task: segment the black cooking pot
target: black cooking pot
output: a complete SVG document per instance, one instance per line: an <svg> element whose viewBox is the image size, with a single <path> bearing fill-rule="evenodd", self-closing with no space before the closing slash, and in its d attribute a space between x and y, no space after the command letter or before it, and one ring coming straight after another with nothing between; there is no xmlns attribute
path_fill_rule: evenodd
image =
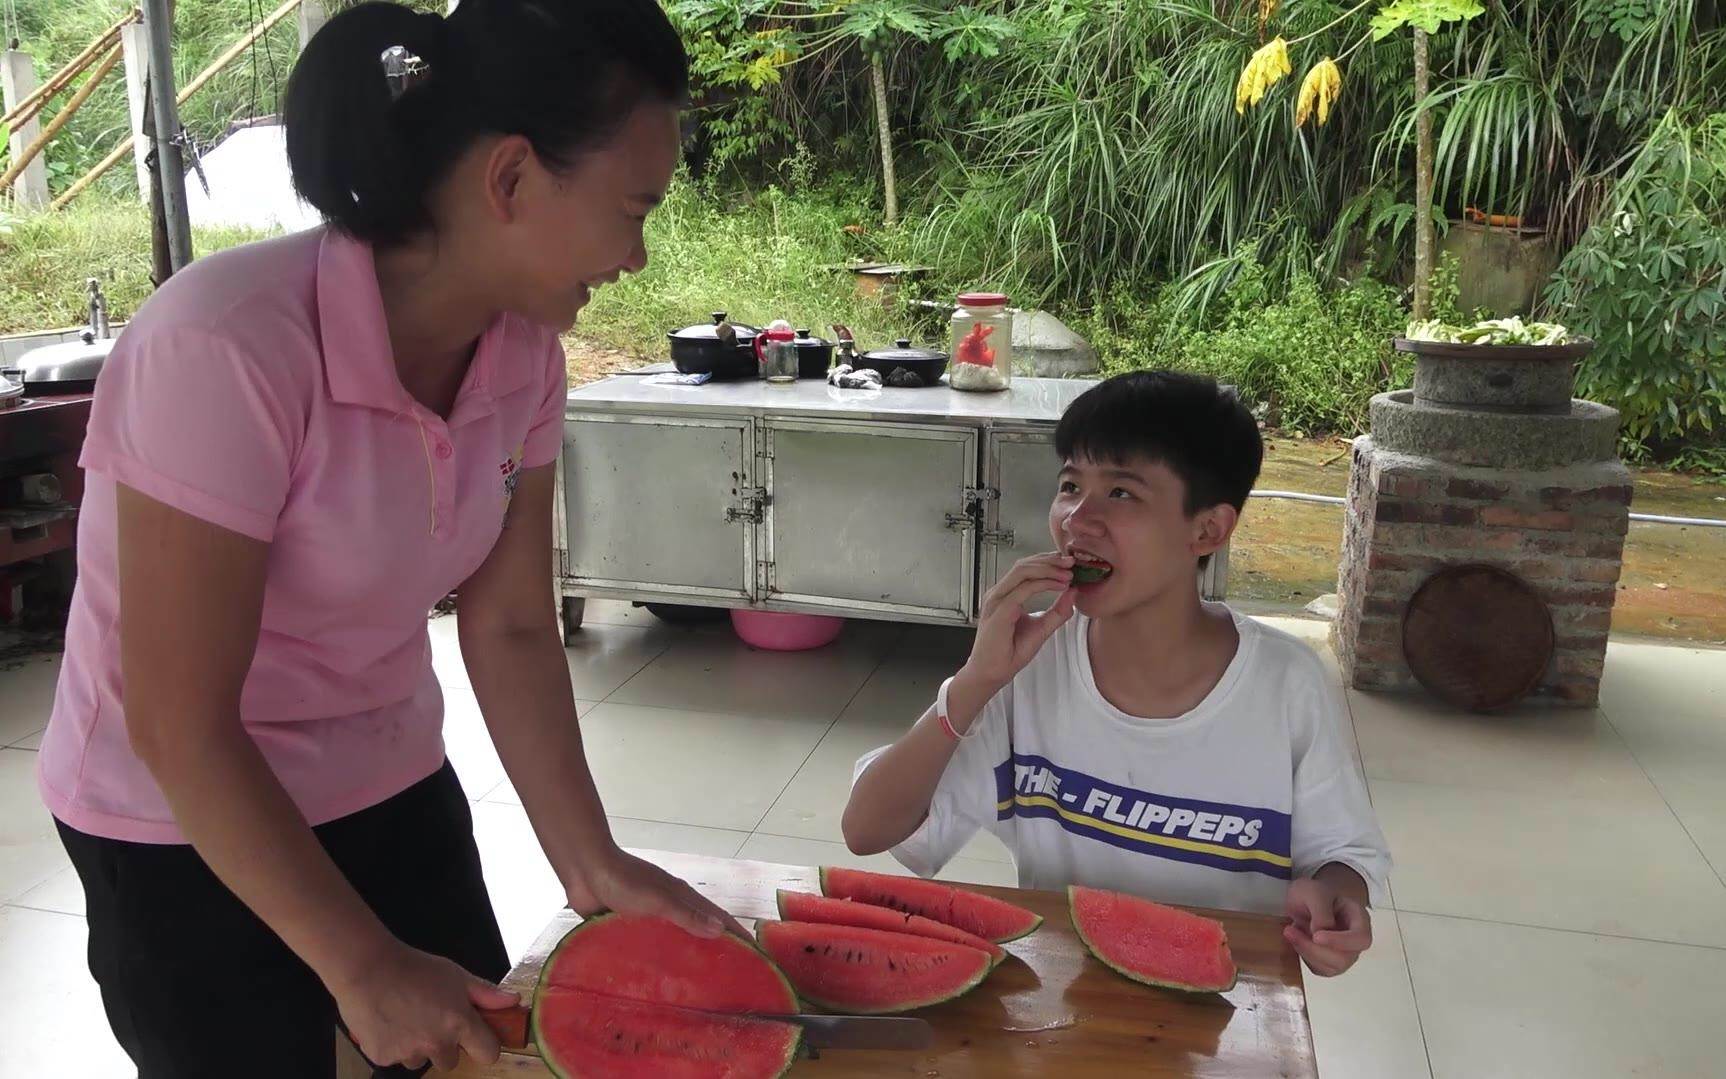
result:
<svg viewBox="0 0 1726 1079"><path fill-rule="evenodd" d="M820 338L812 336L809 329L798 329L794 341L799 363L799 377L806 379L824 379L832 364L833 350L832 344Z"/></svg>
<svg viewBox="0 0 1726 1079"><path fill-rule="evenodd" d="M873 350L859 355L855 367L875 370L881 374L885 385L890 386L912 385L936 386L946 369L949 359L945 352L913 347L908 339L899 339L894 348ZM895 375L901 371L916 378L914 383L908 381L905 375Z"/></svg>
<svg viewBox="0 0 1726 1079"><path fill-rule="evenodd" d="M668 334L672 361L679 372L688 374L711 373L715 380L757 377L758 369L753 347L758 331L755 327L729 322L725 312L714 312L711 324L691 326Z"/></svg>

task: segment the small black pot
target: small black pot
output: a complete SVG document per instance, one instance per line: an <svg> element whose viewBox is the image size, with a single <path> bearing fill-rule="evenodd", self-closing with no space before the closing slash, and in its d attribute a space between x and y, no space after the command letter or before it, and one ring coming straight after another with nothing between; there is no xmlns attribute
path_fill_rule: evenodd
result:
<svg viewBox="0 0 1726 1079"><path fill-rule="evenodd" d="M794 343L797 352L799 365L799 377L805 379L824 379L832 364L833 350L832 344L820 338L812 336L810 330L798 329Z"/></svg>
<svg viewBox="0 0 1726 1079"><path fill-rule="evenodd" d="M757 377L758 371L753 345L759 331L754 327L728 322L725 312L714 312L712 324L690 326L668 334L672 361L679 372L688 374L711 373L715 380L751 378Z"/></svg>
<svg viewBox="0 0 1726 1079"><path fill-rule="evenodd" d="M948 365L949 357L945 352L913 347L908 339L900 339L892 349L871 350L858 357L856 367L876 370L882 375L884 384L891 386L895 385L894 370L903 370L917 377L923 386L937 386Z"/></svg>

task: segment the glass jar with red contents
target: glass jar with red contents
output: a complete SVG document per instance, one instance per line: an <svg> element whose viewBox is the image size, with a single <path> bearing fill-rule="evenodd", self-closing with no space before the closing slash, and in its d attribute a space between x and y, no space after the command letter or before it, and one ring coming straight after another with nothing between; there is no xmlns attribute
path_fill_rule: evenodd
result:
<svg viewBox="0 0 1726 1079"><path fill-rule="evenodd" d="M1008 296L998 293L971 292L958 295L958 306L951 319L953 347L947 380L953 389L985 392L1007 390L1011 383L1012 353L1012 314L1007 310Z"/></svg>

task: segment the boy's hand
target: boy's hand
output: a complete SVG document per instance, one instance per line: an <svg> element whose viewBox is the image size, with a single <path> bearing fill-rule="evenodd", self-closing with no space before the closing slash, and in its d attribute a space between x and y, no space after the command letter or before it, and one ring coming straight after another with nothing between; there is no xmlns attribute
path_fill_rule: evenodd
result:
<svg viewBox="0 0 1726 1079"><path fill-rule="evenodd" d="M1286 899L1286 911L1293 923L1284 927L1284 937L1315 974L1326 977L1338 975L1349 969L1372 944L1371 916L1363 904L1323 880L1302 877L1290 884Z"/></svg>
<svg viewBox="0 0 1726 1079"><path fill-rule="evenodd" d="M1073 558L1052 552L1021 559L987 592L982 603L973 648L964 668L980 683L994 688L1004 686L1031 661L1050 636L1072 616L1076 595L1071 586ZM1053 606L1038 614L1028 613L1024 604L1045 591L1061 593Z"/></svg>

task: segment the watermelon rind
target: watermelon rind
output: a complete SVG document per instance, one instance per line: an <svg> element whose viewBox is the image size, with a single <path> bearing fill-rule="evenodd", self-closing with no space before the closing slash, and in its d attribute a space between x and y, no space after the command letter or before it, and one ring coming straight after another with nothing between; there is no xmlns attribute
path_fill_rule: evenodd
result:
<svg viewBox="0 0 1726 1079"><path fill-rule="evenodd" d="M614 912L604 911L587 916L567 933L548 954L541 968L534 994L536 1002L547 987L546 975L553 968L556 957L578 939L582 933L603 925L615 918L629 917ZM729 934L723 939L735 942L760 958L784 988L786 1015L797 1011L797 991L780 968L757 942ZM547 1066L558 1079L599 1079L595 1077L578 1076L561 1068L543 1043L539 1021L540 1012L537 1006L530 1011L530 1036ZM784 1061L777 1071L764 1074L765 1079L777 1079L788 1071L797 1058L802 1043L803 1031L791 1023L796 1034L789 1047ZM646 1004L658 1003L653 1001L637 1001Z"/></svg>
<svg viewBox="0 0 1726 1079"><path fill-rule="evenodd" d="M850 1014L877 1015L897 1014L940 1004L964 995L979 985L993 969L991 956L980 950L938 939L863 927L780 921L763 921L757 925L757 932L772 958L771 948L767 943L779 926L842 935L860 935L865 939L876 937L882 945L907 947L909 941L927 950L951 949L981 957L984 962L961 983L955 983L941 992L924 997L900 997L889 1003L867 1004L855 1001L839 1001L808 990L807 986L797 986L799 997L806 1002L828 1011Z"/></svg>
<svg viewBox="0 0 1726 1079"><path fill-rule="evenodd" d="M961 925L954 919L926 909L914 910L910 912L971 932L996 944L1005 944L1033 933L1043 924L1043 917L1012 903L943 882L840 867L820 867L818 871L821 893L826 896L870 902L853 895L836 895L832 877L834 873L849 875L891 888L896 881L944 889L965 901L983 904L989 911L1023 916L1015 929L996 934L979 933L971 926ZM875 903L895 910L902 909L890 904Z"/></svg>
<svg viewBox="0 0 1726 1079"><path fill-rule="evenodd" d="M1067 890L1069 901L1069 917L1077 934L1088 951L1100 962L1122 976L1142 984L1189 993L1206 994L1228 992L1236 986L1239 977L1238 966L1228 984L1216 986L1203 986L1157 979L1124 967L1108 957L1101 946L1088 935L1074 906L1079 888L1070 884Z"/></svg>

